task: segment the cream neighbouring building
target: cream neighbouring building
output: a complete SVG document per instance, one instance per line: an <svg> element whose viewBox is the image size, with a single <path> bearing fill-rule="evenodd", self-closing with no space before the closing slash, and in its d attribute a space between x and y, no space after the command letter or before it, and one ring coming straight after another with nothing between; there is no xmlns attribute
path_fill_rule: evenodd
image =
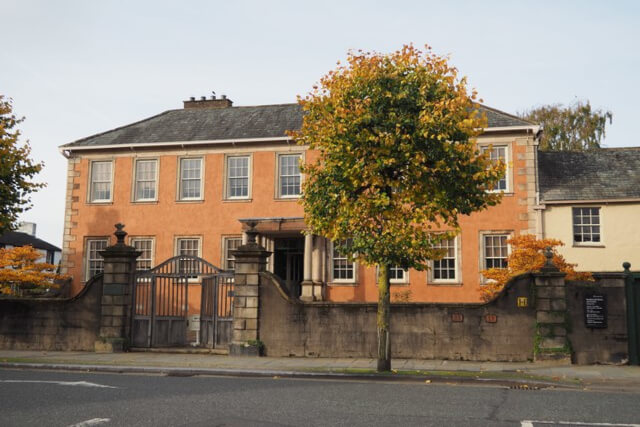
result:
<svg viewBox="0 0 640 427"><path fill-rule="evenodd" d="M628 148L608 148L586 152L539 152L540 213L543 236L560 239L566 244L558 250L569 262L578 264L579 271L620 272L624 261L630 262L632 270L640 270L640 147Z"/></svg>
<svg viewBox="0 0 640 427"><path fill-rule="evenodd" d="M126 224L128 242L143 253L138 262L138 269L149 269L174 256L195 255L225 269L234 268L232 252L242 241L248 223L256 222L261 244L274 254L269 259L268 269L280 277L288 288L305 300L350 301L377 301L376 269L350 262L334 250L331 243L321 236L304 235L304 213L299 201L302 176L298 167L298 161L312 161L318 153L296 144L286 133L301 126L303 113L298 104L234 106L228 98L208 99L204 98L185 101L184 108L170 110L147 119L63 145L60 150L69 159L62 262L63 270L73 276L73 292L78 292L91 277L103 270L99 252L112 242L113 225L119 222ZM459 219L462 231L455 239L442 244L446 254L442 260L433 261L429 272L392 268L392 295L410 296L410 301L455 302L476 302L480 300L481 269L505 266L508 249L507 240L511 235L536 232L536 152L540 127L509 114L479 104L488 121L488 127L478 139L480 149L491 149L491 158L506 162L508 172L493 190L504 194L501 204Z"/></svg>

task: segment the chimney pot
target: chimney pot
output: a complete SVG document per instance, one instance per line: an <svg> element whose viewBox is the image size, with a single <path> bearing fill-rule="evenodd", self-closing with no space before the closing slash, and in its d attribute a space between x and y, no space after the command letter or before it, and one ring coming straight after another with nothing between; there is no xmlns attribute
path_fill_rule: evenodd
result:
<svg viewBox="0 0 640 427"><path fill-rule="evenodd" d="M218 99L214 93L210 99L206 96L201 96L199 100L195 97L190 97L188 101L183 101L184 107L185 109L190 108L188 109L195 108L208 109L227 108L232 107L233 103L226 95L221 95Z"/></svg>

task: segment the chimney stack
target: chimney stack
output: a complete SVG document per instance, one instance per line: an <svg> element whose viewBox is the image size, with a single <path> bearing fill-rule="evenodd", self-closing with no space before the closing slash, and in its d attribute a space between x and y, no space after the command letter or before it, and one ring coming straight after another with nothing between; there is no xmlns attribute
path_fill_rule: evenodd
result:
<svg viewBox="0 0 640 427"><path fill-rule="evenodd" d="M227 108L232 107L233 102L225 95L221 95L219 99L216 96L214 91L213 94L209 100L206 96L201 96L199 100L194 97L190 97L190 99L186 101L183 101L184 109L214 109Z"/></svg>

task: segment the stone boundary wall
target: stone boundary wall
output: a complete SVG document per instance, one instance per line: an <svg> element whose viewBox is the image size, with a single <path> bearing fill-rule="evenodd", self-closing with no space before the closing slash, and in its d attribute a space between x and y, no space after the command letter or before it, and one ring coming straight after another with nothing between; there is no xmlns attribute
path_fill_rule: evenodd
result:
<svg viewBox="0 0 640 427"><path fill-rule="evenodd" d="M596 282L568 281L566 286L568 325L567 323L568 336L572 351L572 362L576 364L595 364L624 363L628 358L628 334L626 312L625 277L624 273L593 273ZM586 295L594 292L605 294L607 299L607 328L599 329L587 328L585 324L584 299Z"/></svg>
<svg viewBox="0 0 640 427"><path fill-rule="evenodd" d="M393 303L391 309L391 334L392 358L407 358L494 361L525 361L534 359L534 340L536 325L536 311L532 299L532 279L530 275L524 275L512 280L498 298L486 304L449 304ZM268 356L348 357L377 357L376 304L364 303L348 303L302 302L291 298L276 277L263 271L260 275L259 306L259 338L264 344L264 353ZM519 297L527 298L527 307L518 307L517 301Z"/></svg>
<svg viewBox="0 0 640 427"><path fill-rule="evenodd" d="M101 304L103 285L103 276L99 275L89 281L80 293L72 298L57 299L39 298L0 298L0 349L23 350L43 350L92 351L100 330Z"/></svg>

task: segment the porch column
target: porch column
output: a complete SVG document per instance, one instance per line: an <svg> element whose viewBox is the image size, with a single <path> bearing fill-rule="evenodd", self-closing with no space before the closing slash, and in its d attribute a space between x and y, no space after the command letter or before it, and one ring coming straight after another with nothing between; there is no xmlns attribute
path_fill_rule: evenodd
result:
<svg viewBox="0 0 640 427"><path fill-rule="evenodd" d="M104 259L104 268L99 336L94 346L95 351L110 352L121 352L127 349L130 343L132 291L135 278L136 266L136 260L142 253L124 243L124 239L127 234L123 229L124 224L115 224L117 230L114 234L117 238L117 243L100 252L100 254Z"/></svg>
<svg viewBox="0 0 640 427"><path fill-rule="evenodd" d="M325 243L325 239L320 236L315 236L313 248L312 261L312 271L313 293L313 300L323 300L323 269L324 265L323 260Z"/></svg>
<svg viewBox="0 0 640 427"><path fill-rule="evenodd" d="M313 292L312 269L313 241L313 234L305 234L304 254L303 275L303 280L301 284L301 299L305 301L309 301L313 300Z"/></svg>
<svg viewBox="0 0 640 427"><path fill-rule="evenodd" d="M235 278L233 298L234 309L233 316L233 333L232 342L229 348L231 355L259 355L261 347L259 340L259 289L260 273L265 271L267 259L271 253L257 243L256 238L255 223L247 223L250 228L246 233L248 237L248 242L232 252L235 259Z"/></svg>

